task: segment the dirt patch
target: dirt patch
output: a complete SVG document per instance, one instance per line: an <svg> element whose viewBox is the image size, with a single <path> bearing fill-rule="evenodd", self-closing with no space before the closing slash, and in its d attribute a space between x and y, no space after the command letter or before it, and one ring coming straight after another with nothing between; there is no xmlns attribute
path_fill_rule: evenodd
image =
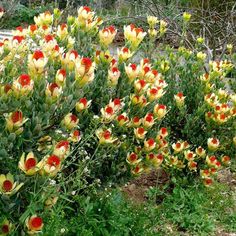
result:
<svg viewBox="0 0 236 236"><path fill-rule="evenodd" d="M158 170L152 171L148 173L142 175L129 182L123 187L122 186L122 190L128 198L136 202L137 203L142 203L148 200L147 193L150 187L160 187L160 188L169 181L169 176L164 170L160 169ZM156 203L161 203L164 197L165 196L158 196L158 202ZM170 191L174 188L171 187L166 190L167 191L172 192Z"/></svg>
<svg viewBox="0 0 236 236"><path fill-rule="evenodd" d="M228 185L232 187L232 186L236 186L236 173L231 172L229 169L222 169L224 170L220 170L217 175L217 180L221 183L227 184Z"/></svg>

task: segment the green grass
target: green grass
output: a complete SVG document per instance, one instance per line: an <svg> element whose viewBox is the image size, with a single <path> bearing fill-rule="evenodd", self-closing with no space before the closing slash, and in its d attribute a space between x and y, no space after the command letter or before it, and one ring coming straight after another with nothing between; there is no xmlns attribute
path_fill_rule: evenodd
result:
<svg viewBox="0 0 236 236"><path fill-rule="evenodd" d="M125 236L131 235L135 236L182 235L216 235L216 232L220 230L224 232L236 232L236 219L234 193L230 187L222 184L216 184L211 190L197 183L196 184L183 187L181 186L176 186L171 194L166 195L163 202L159 205L154 204L151 198L146 204L139 204L131 202L131 200L126 198L120 190L116 189L107 190L90 196L76 195L69 199L74 203L61 204L57 204L54 212L45 224L47 235L60 235L61 230L65 231L64 235L97 236ZM149 193L149 197L155 196Z"/></svg>

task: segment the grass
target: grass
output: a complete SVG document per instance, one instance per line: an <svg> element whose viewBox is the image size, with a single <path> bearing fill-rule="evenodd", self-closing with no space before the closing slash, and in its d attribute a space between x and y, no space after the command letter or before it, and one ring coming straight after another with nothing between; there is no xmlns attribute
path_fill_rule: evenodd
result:
<svg viewBox="0 0 236 236"><path fill-rule="evenodd" d="M230 187L224 184L217 183L213 188L209 189L197 183L193 185L185 186L176 186L173 190L173 194L167 194L161 204L154 204L152 197L154 194L148 193L149 201L139 204L132 202L118 189L108 189L86 197L82 195L76 195L71 197L71 201L73 202L73 206L56 204L54 214L50 216L51 218L47 220L51 224L45 224L47 235L59 235L102 236L127 236L131 235L135 236L182 235L217 235L217 232L236 232L236 215L235 208L236 206L234 197L235 193ZM67 210L65 215L60 207Z"/></svg>

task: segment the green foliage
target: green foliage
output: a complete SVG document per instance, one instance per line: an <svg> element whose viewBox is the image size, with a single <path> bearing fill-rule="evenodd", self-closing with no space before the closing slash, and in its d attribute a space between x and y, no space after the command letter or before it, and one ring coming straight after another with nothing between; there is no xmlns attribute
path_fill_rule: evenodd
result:
<svg viewBox="0 0 236 236"><path fill-rule="evenodd" d="M50 9L52 5L46 4L48 5L42 6L37 6L33 8L24 6L25 5L17 4L13 14L11 14L4 16L3 20L0 26L0 28L10 29L14 29L14 28L19 26L23 24L28 25L33 24L34 22L34 17L43 12Z"/></svg>

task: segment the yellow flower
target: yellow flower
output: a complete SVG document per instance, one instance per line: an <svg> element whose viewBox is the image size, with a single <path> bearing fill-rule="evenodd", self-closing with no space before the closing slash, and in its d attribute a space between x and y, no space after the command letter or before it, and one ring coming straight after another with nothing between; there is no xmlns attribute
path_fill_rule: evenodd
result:
<svg viewBox="0 0 236 236"><path fill-rule="evenodd" d="M9 234L9 232L10 234L13 228L13 225L12 224L9 220L6 219L4 220L0 223L0 236L4 236Z"/></svg>
<svg viewBox="0 0 236 236"><path fill-rule="evenodd" d="M98 137L100 145L101 144L109 144L113 143L118 140L117 138L113 138L112 136L111 129L104 130L101 128L97 130L96 129L96 133L95 131L97 137Z"/></svg>
<svg viewBox="0 0 236 236"><path fill-rule="evenodd" d="M17 134L21 134L23 131L23 125L28 119L23 118L23 113L20 111L14 111L16 112L9 113L6 117L6 128L9 132L13 132Z"/></svg>
<svg viewBox="0 0 236 236"><path fill-rule="evenodd" d="M113 41L116 35L117 31L114 26L110 26L106 28L103 28L105 29L99 31L99 36L100 44L105 47L108 47Z"/></svg>
<svg viewBox="0 0 236 236"><path fill-rule="evenodd" d="M139 45L142 41L145 36L146 36L146 32L144 32L142 28L136 28L135 25L131 24L132 25L124 26L124 34L125 38L130 44L133 50L135 50Z"/></svg>
<svg viewBox="0 0 236 236"><path fill-rule="evenodd" d="M123 62L128 60L128 59L132 57L133 53L131 52L129 48L125 47L124 47L120 49L117 48L117 53L119 60L119 62Z"/></svg>
<svg viewBox="0 0 236 236"><path fill-rule="evenodd" d="M156 104L154 108L154 115L158 118L156 119L160 120L166 115L167 111L167 109L165 105L161 104Z"/></svg>
<svg viewBox="0 0 236 236"><path fill-rule="evenodd" d="M0 194L7 195L12 195L16 193L23 185L23 183L18 184L17 182L14 182L14 178L12 174L10 173L9 173L6 175L1 174L0 177Z"/></svg>
<svg viewBox="0 0 236 236"><path fill-rule="evenodd" d="M68 113L64 118L61 123L62 126L69 130L71 130L76 127L77 127L77 125L79 121L79 120L76 115L72 114L73 113Z"/></svg>
<svg viewBox="0 0 236 236"><path fill-rule="evenodd" d="M200 37L197 38L197 43L201 44L204 43L204 38Z"/></svg>
<svg viewBox="0 0 236 236"><path fill-rule="evenodd" d="M140 161L141 163L142 159L138 157L139 156L135 153L133 152L128 154L126 159L127 163L129 163L131 165L137 165Z"/></svg>
<svg viewBox="0 0 236 236"><path fill-rule="evenodd" d="M186 22L190 21L191 17L191 14L186 12L183 13L183 18L185 22Z"/></svg>
<svg viewBox="0 0 236 236"><path fill-rule="evenodd" d="M197 54L197 59L204 61L205 60L207 55L205 54L207 53L199 52Z"/></svg>
<svg viewBox="0 0 236 236"><path fill-rule="evenodd" d="M180 108L184 105L185 97L185 95L184 97L182 92L180 92L178 93L175 95L174 94L174 98L178 107Z"/></svg>
<svg viewBox="0 0 236 236"><path fill-rule="evenodd" d="M22 74L18 79L13 81L13 83L12 88L16 96L25 95L29 94L33 89L34 83L32 79L31 79L29 75L25 74Z"/></svg>
<svg viewBox="0 0 236 236"><path fill-rule="evenodd" d="M147 21L149 25L149 26L152 30L156 25L158 22L158 18L154 16L147 16Z"/></svg>
<svg viewBox="0 0 236 236"><path fill-rule="evenodd" d="M108 81L109 85L114 86L116 86L118 82L118 80L120 76L120 72L118 68L117 67L113 67L109 69L108 72Z"/></svg>
<svg viewBox="0 0 236 236"><path fill-rule="evenodd" d="M215 151L216 150L217 150L220 144L219 140L216 138L208 138L207 142L209 150Z"/></svg>
<svg viewBox="0 0 236 236"><path fill-rule="evenodd" d="M158 31L154 29L150 29L149 28L148 33L151 38L155 38L157 35Z"/></svg>
<svg viewBox="0 0 236 236"><path fill-rule="evenodd" d="M42 218L36 215L32 215L32 216L27 218L25 222L26 226L28 230L28 234L32 234L31 235L40 233L42 230L44 223L43 225L43 221Z"/></svg>
<svg viewBox="0 0 236 236"><path fill-rule="evenodd" d="M167 31L167 27L166 29L167 25L167 22L163 21L165 20L160 20L160 26L159 31L161 36Z"/></svg>
<svg viewBox="0 0 236 236"><path fill-rule="evenodd" d="M182 152L181 151L185 148L184 147L183 143L179 142L172 144L172 147L176 153Z"/></svg>
<svg viewBox="0 0 236 236"><path fill-rule="evenodd" d="M49 156L46 156L43 158L40 171L39 170L40 175L47 175L51 177L54 177L61 169L61 161L60 157L57 156L53 154Z"/></svg>
<svg viewBox="0 0 236 236"><path fill-rule="evenodd" d="M231 53L233 48L233 44L227 44L226 46L228 51Z"/></svg>
<svg viewBox="0 0 236 236"><path fill-rule="evenodd" d="M138 77L139 73L139 66L138 66L135 64L130 64L127 66L125 66L125 71L128 77L130 83L131 83L135 80L134 79Z"/></svg>
<svg viewBox="0 0 236 236"><path fill-rule="evenodd" d="M26 159L25 157L25 153L23 153L18 164L19 169L20 169L27 175L34 175L41 167L41 162L38 163L36 158L33 153L34 152L31 152L27 154Z"/></svg>
<svg viewBox="0 0 236 236"><path fill-rule="evenodd" d="M196 154L201 157L204 157L206 153L206 152L200 145L199 147L195 149Z"/></svg>
<svg viewBox="0 0 236 236"><path fill-rule="evenodd" d="M89 58L81 58L76 60L75 73L75 78L78 82L80 86L83 86L92 82L94 79L95 62L94 62Z"/></svg>
<svg viewBox="0 0 236 236"><path fill-rule="evenodd" d="M48 60L45 56L45 55L42 51L38 50L36 50L33 54L29 54L28 57L28 66L30 70L32 75L35 73L42 73L46 64L47 64Z"/></svg>

